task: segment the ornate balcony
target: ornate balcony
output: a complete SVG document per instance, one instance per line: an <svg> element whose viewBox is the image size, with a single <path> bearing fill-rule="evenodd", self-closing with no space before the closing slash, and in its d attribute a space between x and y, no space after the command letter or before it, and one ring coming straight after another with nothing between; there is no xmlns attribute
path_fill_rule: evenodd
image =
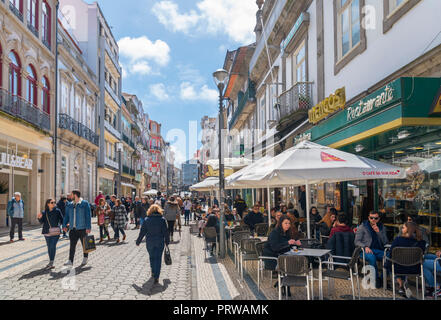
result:
<svg viewBox="0 0 441 320"><path fill-rule="evenodd" d="M104 122L105 129L115 136L117 139L121 139L121 133L115 128L107 121Z"/></svg>
<svg viewBox="0 0 441 320"><path fill-rule="evenodd" d="M20 97L12 95L7 91L3 89L0 89L0 110L10 115L21 119L39 128L48 132L51 130L51 126L50 115L43 111L38 108L24 99Z"/></svg>
<svg viewBox="0 0 441 320"><path fill-rule="evenodd" d="M110 158L105 157L105 162L104 160L105 165L110 167L116 170L120 169L119 168L119 166L118 162L115 161L117 160L108 159Z"/></svg>
<svg viewBox="0 0 441 320"><path fill-rule="evenodd" d="M9 7L12 12L23 22L23 15L17 7L16 7L11 3L9 3Z"/></svg>
<svg viewBox="0 0 441 320"><path fill-rule="evenodd" d="M292 88L282 93L278 98L278 102L276 106L278 119L276 119L280 122L296 113L303 113L307 114L308 110L313 107L312 102L312 82L300 82L295 84Z"/></svg>
<svg viewBox="0 0 441 320"><path fill-rule="evenodd" d="M253 82L249 80L249 83L247 91L239 102L238 106L234 112L232 116L231 120L229 123L229 128L232 129L236 124L239 119L240 116L249 102L255 103L256 101L256 93L255 86Z"/></svg>
<svg viewBox="0 0 441 320"><path fill-rule="evenodd" d="M123 166L123 173L135 177L135 170L132 169L124 165Z"/></svg>
<svg viewBox="0 0 441 320"><path fill-rule="evenodd" d="M84 125L75 120L68 115L66 114L60 114L58 124L60 129L65 129L70 131L78 136L87 140L97 146L99 145L99 136L95 134L92 130L88 128Z"/></svg>

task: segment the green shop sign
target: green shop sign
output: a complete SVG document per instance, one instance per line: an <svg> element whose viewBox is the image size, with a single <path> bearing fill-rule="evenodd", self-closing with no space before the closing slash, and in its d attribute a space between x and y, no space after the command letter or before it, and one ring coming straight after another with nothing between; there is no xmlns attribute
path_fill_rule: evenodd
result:
<svg viewBox="0 0 441 320"><path fill-rule="evenodd" d="M441 117L431 114L434 100L441 87L441 78L417 78L404 77L397 79L353 104L347 106L341 111L322 121L296 138L296 142L306 139L328 146L338 147L390 130L399 126L437 125L441 125Z"/></svg>

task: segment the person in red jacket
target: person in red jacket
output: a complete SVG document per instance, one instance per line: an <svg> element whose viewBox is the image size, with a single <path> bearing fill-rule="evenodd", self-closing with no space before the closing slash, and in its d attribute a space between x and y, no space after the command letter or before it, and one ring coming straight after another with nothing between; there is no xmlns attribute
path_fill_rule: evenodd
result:
<svg viewBox="0 0 441 320"><path fill-rule="evenodd" d="M102 191L99 191L99 193L94 202L96 203L94 204L98 207L100 204L100 200L103 199L105 200L105 196L103 195Z"/></svg>
<svg viewBox="0 0 441 320"><path fill-rule="evenodd" d="M336 233L341 232L349 232L353 233L353 231L351 227L347 226L346 221L347 223L347 218L345 214L340 214L339 216L338 214L337 220L335 225L336 226L331 229L330 238Z"/></svg>

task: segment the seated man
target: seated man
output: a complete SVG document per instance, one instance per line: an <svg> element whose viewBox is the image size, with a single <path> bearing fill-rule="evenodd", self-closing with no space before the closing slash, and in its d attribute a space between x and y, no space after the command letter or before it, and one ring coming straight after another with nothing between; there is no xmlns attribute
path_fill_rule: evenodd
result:
<svg viewBox="0 0 441 320"><path fill-rule="evenodd" d="M250 227L251 234L252 233L254 233L254 229L256 224L263 223L264 221L263 215L262 214L259 210L259 205L255 204L257 205L254 205L253 210L248 213L245 217L244 219L244 223Z"/></svg>
<svg viewBox="0 0 441 320"><path fill-rule="evenodd" d="M345 214L340 214L339 216L338 214L337 220L334 227L331 230L329 237L332 238L335 233L344 232L342 233L346 232L353 233L353 231L351 227L347 226L347 218Z"/></svg>
<svg viewBox="0 0 441 320"><path fill-rule="evenodd" d="M377 261L382 261L384 254L384 247L388 242L385 228L383 224L379 222L380 218L379 213L371 211L369 215L369 220L361 224L356 233L355 240L355 246L363 248L365 252L366 263L374 267L376 274L376 287L379 288L381 287L382 279L382 275L379 275L377 264Z"/></svg>

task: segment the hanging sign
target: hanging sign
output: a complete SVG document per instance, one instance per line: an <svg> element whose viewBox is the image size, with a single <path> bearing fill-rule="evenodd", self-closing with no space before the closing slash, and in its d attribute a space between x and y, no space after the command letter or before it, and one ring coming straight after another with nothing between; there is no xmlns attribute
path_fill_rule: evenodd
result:
<svg viewBox="0 0 441 320"><path fill-rule="evenodd" d="M33 166L33 162L31 159L20 157L13 155L5 153L1 153L0 161L0 165L3 165L11 167L25 169L32 170Z"/></svg>
<svg viewBox="0 0 441 320"><path fill-rule="evenodd" d="M328 116L334 113L340 109L344 109L346 102L346 96L345 87L336 90L335 94L332 94L327 98L314 107L313 109L309 110L309 123L315 124L326 118Z"/></svg>

